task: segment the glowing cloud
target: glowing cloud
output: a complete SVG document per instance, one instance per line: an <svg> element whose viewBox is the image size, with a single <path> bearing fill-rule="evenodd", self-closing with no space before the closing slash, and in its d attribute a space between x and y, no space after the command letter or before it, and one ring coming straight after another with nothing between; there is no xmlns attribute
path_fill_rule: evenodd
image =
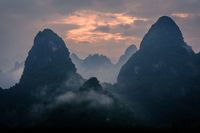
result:
<svg viewBox="0 0 200 133"><path fill-rule="evenodd" d="M187 18L192 14L186 13L172 13L172 16L182 18Z"/></svg>
<svg viewBox="0 0 200 133"><path fill-rule="evenodd" d="M99 42L102 41L116 41L114 42L123 41L132 41L135 39L134 36L129 36L121 35L123 34L117 32L101 31L96 30L97 28L102 26L107 27L109 27L109 29L113 29L121 25L132 25L137 20L141 20L146 21L146 19L142 18L133 17L128 15L125 13L108 13L98 12L90 10L83 10L75 12L72 14L61 18L61 19L51 22L53 24L75 25L78 26L67 31L65 40L72 40L76 42L93 43Z"/></svg>

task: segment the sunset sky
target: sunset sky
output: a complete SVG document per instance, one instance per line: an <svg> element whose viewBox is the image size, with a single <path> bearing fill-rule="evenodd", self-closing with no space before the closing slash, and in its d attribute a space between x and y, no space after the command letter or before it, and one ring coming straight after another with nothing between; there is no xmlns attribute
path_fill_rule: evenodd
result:
<svg viewBox="0 0 200 133"><path fill-rule="evenodd" d="M90 54L99 53L103 54L111 58L114 63L130 44L135 44L139 47L141 40L150 27L160 16L167 15L173 18L182 30L185 40L196 52L200 52L200 0L41 0L0 0L0 29L1 33L0 38L0 70L4 71L14 66L16 61L21 62L25 60L29 50L33 44L33 40L38 31L42 30L45 28L50 28L63 38L69 50L83 58Z"/></svg>

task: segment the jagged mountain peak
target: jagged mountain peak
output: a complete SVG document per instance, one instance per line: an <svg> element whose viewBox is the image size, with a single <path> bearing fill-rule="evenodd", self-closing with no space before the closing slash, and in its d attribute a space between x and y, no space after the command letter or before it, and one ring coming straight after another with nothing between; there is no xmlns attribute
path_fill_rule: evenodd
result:
<svg viewBox="0 0 200 133"><path fill-rule="evenodd" d="M38 35L51 35L58 36L54 31L48 28L44 29L38 32Z"/></svg>
<svg viewBox="0 0 200 133"><path fill-rule="evenodd" d="M127 79L127 82L131 83L133 82L129 82L130 77L138 77L138 76L140 72L138 71L144 71L144 75L145 74L149 71L149 73L154 73L152 69L156 69L156 71L162 71L159 73L163 73L169 69L174 69L173 71L177 71L176 72L172 72L172 71L173 70L169 70L168 75L169 73L173 75L174 76L169 76L171 77L175 76L173 74L177 75L182 74L182 75L191 74L192 72L191 64L193 64L194 53L190 46L189 46L185 43L181 32L179 28L176 24L170 17L165 16L161 17L160 17L156 23L152 25L150 29L144 37L141 43L140 48L137 53L132 56L122 68L118 77L119 81L123 78L125 78L125 82ZM187 69L189 70L187 72L182 70L183 69ZM155 65L155 66L156 67L152 68L151 67ZM163 76L166 77L165 73ZM126 73L125 75L121 73ZM126 74L126 77L122 77L125 76ZM163 71L160 70L163 69ZM163 68L166 67L165 69ZM145 69L143 70L140 69Z"/></svg>
<svg viewBox="0 0 200 133"><path fill-rule="evenodd" d="M107 65L112 65L112 63L110 59L106 56L97 54L93 54L93 55L90 54L89 56L84 59L83 64L84 65L88 67L92 67L93 65L97 66L102 65L100 66L104 65L102 66Z"/></svg>
<svg viewBox="0 0 200 133"><path fill-rule="evenodd" d="M152 26L144 37L141 43L140 48L142 50L148 49L153 47L157 45L160 45L160 47L168 47L182 45L186 45L184 41L183 35L182 35L181 31L178 26L175 22L174 20L167 16L163 16L159 18L156 23L152 25Z"/></svg>
<svg viewBox="0 0 200 133"><path fill-rule="evenodd" d="M30 51L29 52L28 56L25 62L25 66L23 74L20 80L21 85L22 84L35 84L33 85L42 84L46 84L50 82L57 82L62 80L67 77L68 74L72 73L76 73L76 69L69 56L69 52L64 42L61 37L60 37L50 29L43 29L45 30L39 32L36 36L34 40L34 44Z"/></svg>
<svg viewBox="0 0 200 133"><path fill-rule="evenodd" d="M83 61L79 56L74 53L73 52L70 56L72 60L72 61L76 66L77 69L80 69L78 68L82 65L81 64Z"/></svg>
<svg viewBox="0 0 200 133"><path fill-rule="evenodd" d="M175 22L171 17L167 16L162 16L158 19L157 23L162 23L167 24L165 23L169 24L170 23L175 24Z"/></svg>
<svg viewBox="0 0 200 133"><path fill-rule="evenodd" d="M44 29L43 31L39 31L39 32L36 36L34 40L34 44L33 48L36 48L34 49L38 48L38 50L43 48L46 48L46 50L48 46L48 49L52 52L57 52L57 51L62 49L63 51L64 49L68 56L69 54L69 52L65 45L65 44L61 37L60 37L54 32L50 29Z"/></svg>
<svg viewBox="0 0 200 133"><path fill-rule="evenodd" d="M131 53L132 55L133 51L136 51L137 49L136 45L133 44L131 45L126 49L125 54L130 54Z"/></svg>
<svg viewBox="0 0 200 133"><path fill-rule="evenodd" d="M120 56L119 61L118 59L117 65L120 67L125 64L128 60L137 50L137 49L136 45L133 44L131 45L127 48L122 56Z"/></svg>
<svg viewBox="0 0 200 133"><path fill-rule="evenodd" d="M90 79L86 81L80 89L80 91L87 91L91 90L100 91L102 90L102 87L99 82L97 78L95 77L91 77Z"/></svg>

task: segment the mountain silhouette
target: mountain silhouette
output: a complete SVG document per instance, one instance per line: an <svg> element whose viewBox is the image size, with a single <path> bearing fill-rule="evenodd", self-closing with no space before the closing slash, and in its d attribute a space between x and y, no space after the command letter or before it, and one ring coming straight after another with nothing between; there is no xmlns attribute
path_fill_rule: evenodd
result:
<svg viewBox="0 0 200 133"><path fill-rule="evenodd" d="M183 75L185 76L189 76L196 73L194 58L195 54L191 48L191 47L186 44L183 39L182 33L181 33L179 28L171 18L165 16L161 18L153 25L145 36L141 43L139 51L131 57L128 61L122 68L118 77L118 83L131 84L137 85L132 82L133 81L137 82L138 78L144 74L146 79L151 79L149 80L144 80L150 83L154 82L150 82L154 77L159 79L157 75L161 77L170 79L174 77L174 78L182 80Z"/></svg>
<svg viewBox="0 0 200 133"><path fill-rule="evenodd" d="M115 77L115 81L117 81L117 78L119 74L121 67L128 61L131 56L137 52L137 47L133 44L129 46L125 51L123 55L121 55L118 61L115 65L114 68L115 68L114 71L116 72L114 72L116 79Z"/></svg>
<svg viewBox="0 0 200 133"><path fill-rule="evenodd" d="M72 53L70 57L71 57L72 61L75 65L77 69L79 69L81 66L83 62L83 59L81 59L74 53ZM77 71L78 71L79 70L77 70Z"/></svg>
<svg viewBox="0 0 200 133"><path fill-rule="evenodd" d="M127 48L122 56L120 56L119 61L118 59L117 65L119 65L121 69L121 66L123 66L133 54L137 51L137 47L133 44L131 45Z"/></svg>
<svg viewBox="0 0 200 133"><path fill-rule="evenodd" d="M32 111L35 107L34 106L39 104L43 104L45 105L50 103L59 95L68 91L72 89L78 89L81 85L83 81L82 77L76 73L76 69L69 56L69 52L63 40L55 33L49 29L45 29L38 33L34 40L34 44L29 53L25 63L24 71L19 83L12 87L8 89L4 90L0 93L0 109L1 107L0 113L2 117L0 121L0 127L13 127L30 126L31 124L30 120L34 118ZM36 112L37 116L40 117ZM20 119L16 118L20 117Z"/></svg>
<svg viewBox="0 0 200 133"><path fill-rule="evenodd" d="M84 59L80 59L75 53L71 54L71 58L73 63L76 65L77 71L80 74L86 79L93 77L97 77L100 82L111 83L116 83L117 79L117 77L121 68L133 54L137 51L137 47L133 44L134 45L131 45L127 48L122 56L121 56L116 64L113 64L109 58L103 55L96 54L92 55L90 55Z"/></svg>
<svg viewBox="0 0 200 133"><path fill-rule="evenodd" d="M29 52L28 56L25 62L25 66L23 74L20 80L20 84L25 85L29 85L33 86L37 85L43 85L56 82L60 82L68 79L69 75L74 74L76 73L76 69L69 56L69 52L63 40L55 33L52 30L48 29L43 29L45 30L39 32L36 36L34 40L34 44L30 51Z"/></svg>
<svg viewBox="0 0 200 133"><path fill-rule="evenodd" d="M90 90L101 91L103 89L96 77L93 77L91 78L84 83L80 89L80 91L86 91Z"/></svg>
<svg viewBox="0 0 200 133"><path fill-rule="evenodd" d="M74 64L76 65L77 71L83 78L88 79L92 77L97 77L100 82L104 82L113 83L116 81L116 71L115 66L116 65L112 64L111 60L107 57L103 55L96 54L87 56L85 59L80 59L77 55L73 54L72 53L71 57Z"/></svg>
<svg viewBox="0 0 200 133"><path fill-rule="evenodd" d="M198 87L200 86L199 77L199 71L197 63L195 59L195 54L191 48L185 43L181 32L179 28L173 20L170 17L164 16L159 18L157 22L153 25L144 37L141 43L140 48L128 61L122 68L118 76L118 84L129 97L134 104L137 105L138 112L141 116L145 114L147 116L144 118L150 120L152 125L155 121L156 124L176 123L185 122L189 119L191 119L195 110L200 110L196 103L197 98ZM190 111L186 109L190 107ZM195 99L191 100L192 96ZM194 114L197 116L200 116L198 114ZM177 112L173 112L174 109Z"/></svg>
<svg viewBox="0 0 200 133"><path fill-rule="evenodd" d="M105 56L97 54L93 54L95 55L90 55L84 59L83 64L82 63L83 67L85 67L91 69L101 67L105 67L111 65L112 65L112 64L109 58Z"/></svg>

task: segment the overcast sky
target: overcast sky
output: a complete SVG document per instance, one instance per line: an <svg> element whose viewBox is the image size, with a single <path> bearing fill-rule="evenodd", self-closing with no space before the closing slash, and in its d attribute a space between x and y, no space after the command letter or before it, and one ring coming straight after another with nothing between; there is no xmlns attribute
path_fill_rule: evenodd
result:
<svg viewBox="0 0 200 133"><path fill-rule="evenodd" d="M89 54L97 53L101 53L109 57L115 62L118 58L131 43L135 44L139 47L141 40L150 27L160 16L167 15L172 17L177 22L183 33L186 42L197 52L200 50L200 0L0 0L0 32L1 30L0 39L0 70L4 71L14 66L16 61L24 61L27 55L29 50L33 44L33 40L38 31L42 30L45 28L50 28L60 35L65 40L66 44L70 51L75 53L81 57L85 57Z"/></svg>

